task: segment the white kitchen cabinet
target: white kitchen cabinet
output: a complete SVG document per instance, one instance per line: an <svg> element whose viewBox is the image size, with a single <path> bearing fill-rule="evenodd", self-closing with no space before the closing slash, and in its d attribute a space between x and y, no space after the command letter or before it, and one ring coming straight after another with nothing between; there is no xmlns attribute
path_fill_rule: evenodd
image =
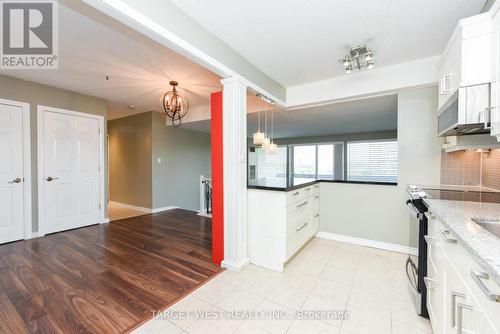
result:
<svg viewBox="0 0 500 334"><path fill-rule="evenodd" d="M285 263L309 240L319 231L319 183L288 191L277 191L261 189L248 189L248 249L251 262L276 271L283 271Z"/></svg>
<svg viewBox="0 0 500 334"><path fill-rule="evenodd" d="M466 332L471 332L471 326L470 324L471 312L464 306L469 304L469 290L465 282L461 278L453 266L450 261L446 261L444 265L446 284L446 288L444 291L444 315L445 333L452 334L459 332L459 328Z"/></svg>
<svg viewBox="0 0 500 334"><path fill-rule="evenodd" d="M500 4L497 2L491 12L493 16L492 19L491 57L492 61L491 68L491 77L492 81L491 90L491 135L496 137L500 143Z"/></svg>
<svg viewBox="0 0 500 334"><path fill-rule="evenodd" d="M471 295L467 305L465 306L470 306L465 308L459 311L466 312L469 314L469 330L471 333L486 334L499 334L499 332L486 313L483 309L483 304L476 299L474 295ZM500 315L498 313L494 316L498 318Z"/></svg>
<svg viewBox="0 0 500 334"><path fill-rule="evenodd" d="M467 86L491 82L491 44L492 28L491 15L488 13L478 15L460 20L445 50L438 66L439 80L439 109L457 89L462 86Z"/></svg>
<svg viewBox="0 0 500 334"><path fill-rule="evenodd" d="M500 302L493 300L491 296L500 292L500 286L491 280L483 273L482 269L456 237L449 231L445 227L439 218L427 212L429 224L427 240L428 248L428 271L426 279L427 293L427 305L432 326L435 334L441 334L460 333L459 326L463 333L493 334L500 334ZM470 273L474 271L480 276L479 280Z"/></svg>

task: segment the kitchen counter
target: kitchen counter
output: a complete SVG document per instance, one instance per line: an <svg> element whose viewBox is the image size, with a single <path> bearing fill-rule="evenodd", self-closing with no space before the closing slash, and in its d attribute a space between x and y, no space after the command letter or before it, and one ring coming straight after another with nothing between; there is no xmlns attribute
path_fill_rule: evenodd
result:
<svg viewBox="0 0 500 334"><path fill-rule="evenodd" d="M275 191L282 191L286 192L294 190L311 185L321 182L336 183L359 184L376 185L380 185L397 186L397 183L387 182L379 182L357 181L333 180L314 180L314 181L286 187L277 187L265 185L261 185L255 184L256 185L248 184L246 188L250 189L270 190Z"/></svg>
<svg viewBox="0 0 500 334"><path fill-rule="evenodd" d="M455 201L435 199L424 199L424 201L432 213L440 218L445 226L450 230L470 253L481 267L490 275L491 279L500 285L500 239L483 228L471 220L472 217L491 218L496 218L500 217L500 204L494 203L469 202L465 201Z"/></svg>

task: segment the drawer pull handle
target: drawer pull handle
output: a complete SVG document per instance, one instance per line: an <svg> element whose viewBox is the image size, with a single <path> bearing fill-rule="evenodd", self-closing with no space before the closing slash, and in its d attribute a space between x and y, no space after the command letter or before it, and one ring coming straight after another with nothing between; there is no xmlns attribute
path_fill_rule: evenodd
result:
<svg viewBox="0 0 500 334"><path fill-rule="evenodd" d="M309 191L311 190L311 188L307 188L304 190Z"/></svg>
<svg viewBox="0 0 500 334"><path fill-rule="evenodd" d="M424 283L428 291L429 290L435 290L435 289L431 284L435 282L435 280L428 277L424 277Z"/></svg>
<svg viewBox="0 0 500 334"><path fill-rule="evenodd" d="M316 185L313 187L318 188L319 188L319 185Z"/></svg>
<svg viewBox="0 0 500 334"><path fill-rule="evenodd" d="M308 201L306 201L296 206L298 208L302 207L308 203Z"/></svg>
<svg viewBox="0 0 500 334"><path fill-rule="evenodd" d="M297 232L302 230L304 228L310 223L307 222L305 223L299 227L297 228L296 229Z"/></svg>
<svg viewBox="0 0 500 334"><path fill-rule="evenodd" d="M463 332L463 311L464 309L472 311L475 309L470 305L465 304L461 303L457 303L457 334L462 334ZM452 309L453 313L455 312L455 309Z"/></svg>
<svg viewBox="0 0 500 334"><path fill-rule="evenodd" d="M319 199L319 195L317 195L316 194L315 199Z"/></svg>
<svg viewBox="0 0 500 334"><path fill-rule="evenodd" d="M489 279L489 275L486 273L480 273L474 270L471 270L470 274L472 278L476 283L489 300L500 303L500 295L490 292L488 288L483 282L482 279Z"/></svg>
<svg viewBox="0 0 500 334"><path fill-rule="evenodd" d="M314 217L316 218L319 217L319 212L317 215L316 213Z"/></svg>
<svg viewBox="0 0 500 334"><path fill-rule="evenodd" d="M456 298L460 298L464 299L467 297L463 294L458 292L452 291L450 292L451 296L451 326L452 328L455 327L457 322L455 318L456 317L456 313L455 311L457 307Z"/></svg>
<svg viewBox="0 0 500 334"><path fill-rule="evenodd" d="M427 244L430 245L435 241L435 238L431 236L427 235L424 235L424 238Z"/></svg>
<svg viewBox="0 0 500 334"><path fill-rule="evenodd" d="M291 195L297 196L295 195L299 195L299 194L298 190L297 192L295 192Z"/></svg>
<svg viewBox="0 0 500 334"><path fill-rule="evenodd" d="M441 230L440 233L443 238L446 241L444 242L456 244L457 242L457 240L449 237L450 233L450 231L446 230Z"/></svg>

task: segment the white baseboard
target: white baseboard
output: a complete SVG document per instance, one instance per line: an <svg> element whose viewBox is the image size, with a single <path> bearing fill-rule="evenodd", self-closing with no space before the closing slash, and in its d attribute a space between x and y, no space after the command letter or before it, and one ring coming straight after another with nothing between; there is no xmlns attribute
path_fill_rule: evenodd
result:
<svg viewBox="0 0 500 334"><path fill-rule="evenodd" d="M200 211L199 212L198 210L197 215L205 217L212 218L212 214L208 214L204 212Z"/></svg>
<svg viewBox="0 0 500 334"><path fill-rule="evenodd" d="M127 208L143 212L147 213L151 213L152 211L152 209L150 208L142 207L124 203L113 201L109 201L109 204L125 208Z"/></svg>
<svg viewBox="0 0 500 334"><path fill-rule="evenodd" d="M114 201L110 201L109 203L117 206L131 209L139 211L146 213L157 213L176 209L179 208L174 206L170 206L164 207L151 209L151 208L142 207L128 204Z"/></svg>
<svg viewBox="0 0 500 334"><path fill-rule="evenodd" d="M244 268L250 264L250 259L246 258L238 262L239 263L228 260L223 260L221 263L221 267L225 268L229 270L239 272L244 269Z"/></svg>
<svg viewBox="0 0 500 334"><path fill-rule="evenodd" d="M171 210L178 209L178 207L172 206L168 206L166 207L156 208L151 210L151 213L157 213Z"/></svg>
<svg viewBox="0 0 500 334"><path fill-rule="evenodd" d="M277 264L279 265L274 264L262 263L258 261L251 260L250 262L255 265L259 266L275 271L279 272L283 272L284 270L284 264Z"/></svg>
<svg viewBox="0 0 500 334"><path fill-rule="evenodd" d="M110 223L110 218L105 218L103 222L103 224Z"/></svg>
<svg viewBox="0 0 500 334"><path fill-rule="evenodd" d="M366 239L343 235L332 233L319 231L316 235L316 237L326 239L332 240L354 244L364 246L385 250L407 254L409 251L411 255L415 255L419 253L417 248L410 248L406 246L402 245L384 242L373 240Z"/></svg>
<svg viewBox="0 0 500 334"><path fill-rule="evenodd" d="M37 231L38 232L30 232L32 233L23 240L28 240L42 237L45 235L41 234Z"/></svg>

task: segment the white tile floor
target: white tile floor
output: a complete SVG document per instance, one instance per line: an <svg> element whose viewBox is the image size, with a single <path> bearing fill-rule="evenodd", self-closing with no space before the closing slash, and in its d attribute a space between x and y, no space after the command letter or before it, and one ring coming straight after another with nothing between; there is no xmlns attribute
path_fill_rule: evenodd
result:
<svg viewBox="0 0 500 334"><path fill-rule="evenodd" d="M303 334L326 333L399 334L421 334L432 333L429 321L416 315L413 305L409 300L404 269L406 255L327 240L314 238L286 265L284 274L251 265L238 274L227 270L168 309L164 318L151 320L136 330L135 334L150 333L188 333L219 334L232 333L243 334L248 333ZM350 318L344 320L327 318L307 320L299 319L300 311L349 311ZM230 319L227 312L236 311L259 311L280 312L281 319L260 318L256 319ZM215 315L225 314L222 319L196 319L194 313L198 311L213 311ZM179 315L186 317L181 319L173 319ZM191 312L191 316L186 316L187 312Z"/></svg>

